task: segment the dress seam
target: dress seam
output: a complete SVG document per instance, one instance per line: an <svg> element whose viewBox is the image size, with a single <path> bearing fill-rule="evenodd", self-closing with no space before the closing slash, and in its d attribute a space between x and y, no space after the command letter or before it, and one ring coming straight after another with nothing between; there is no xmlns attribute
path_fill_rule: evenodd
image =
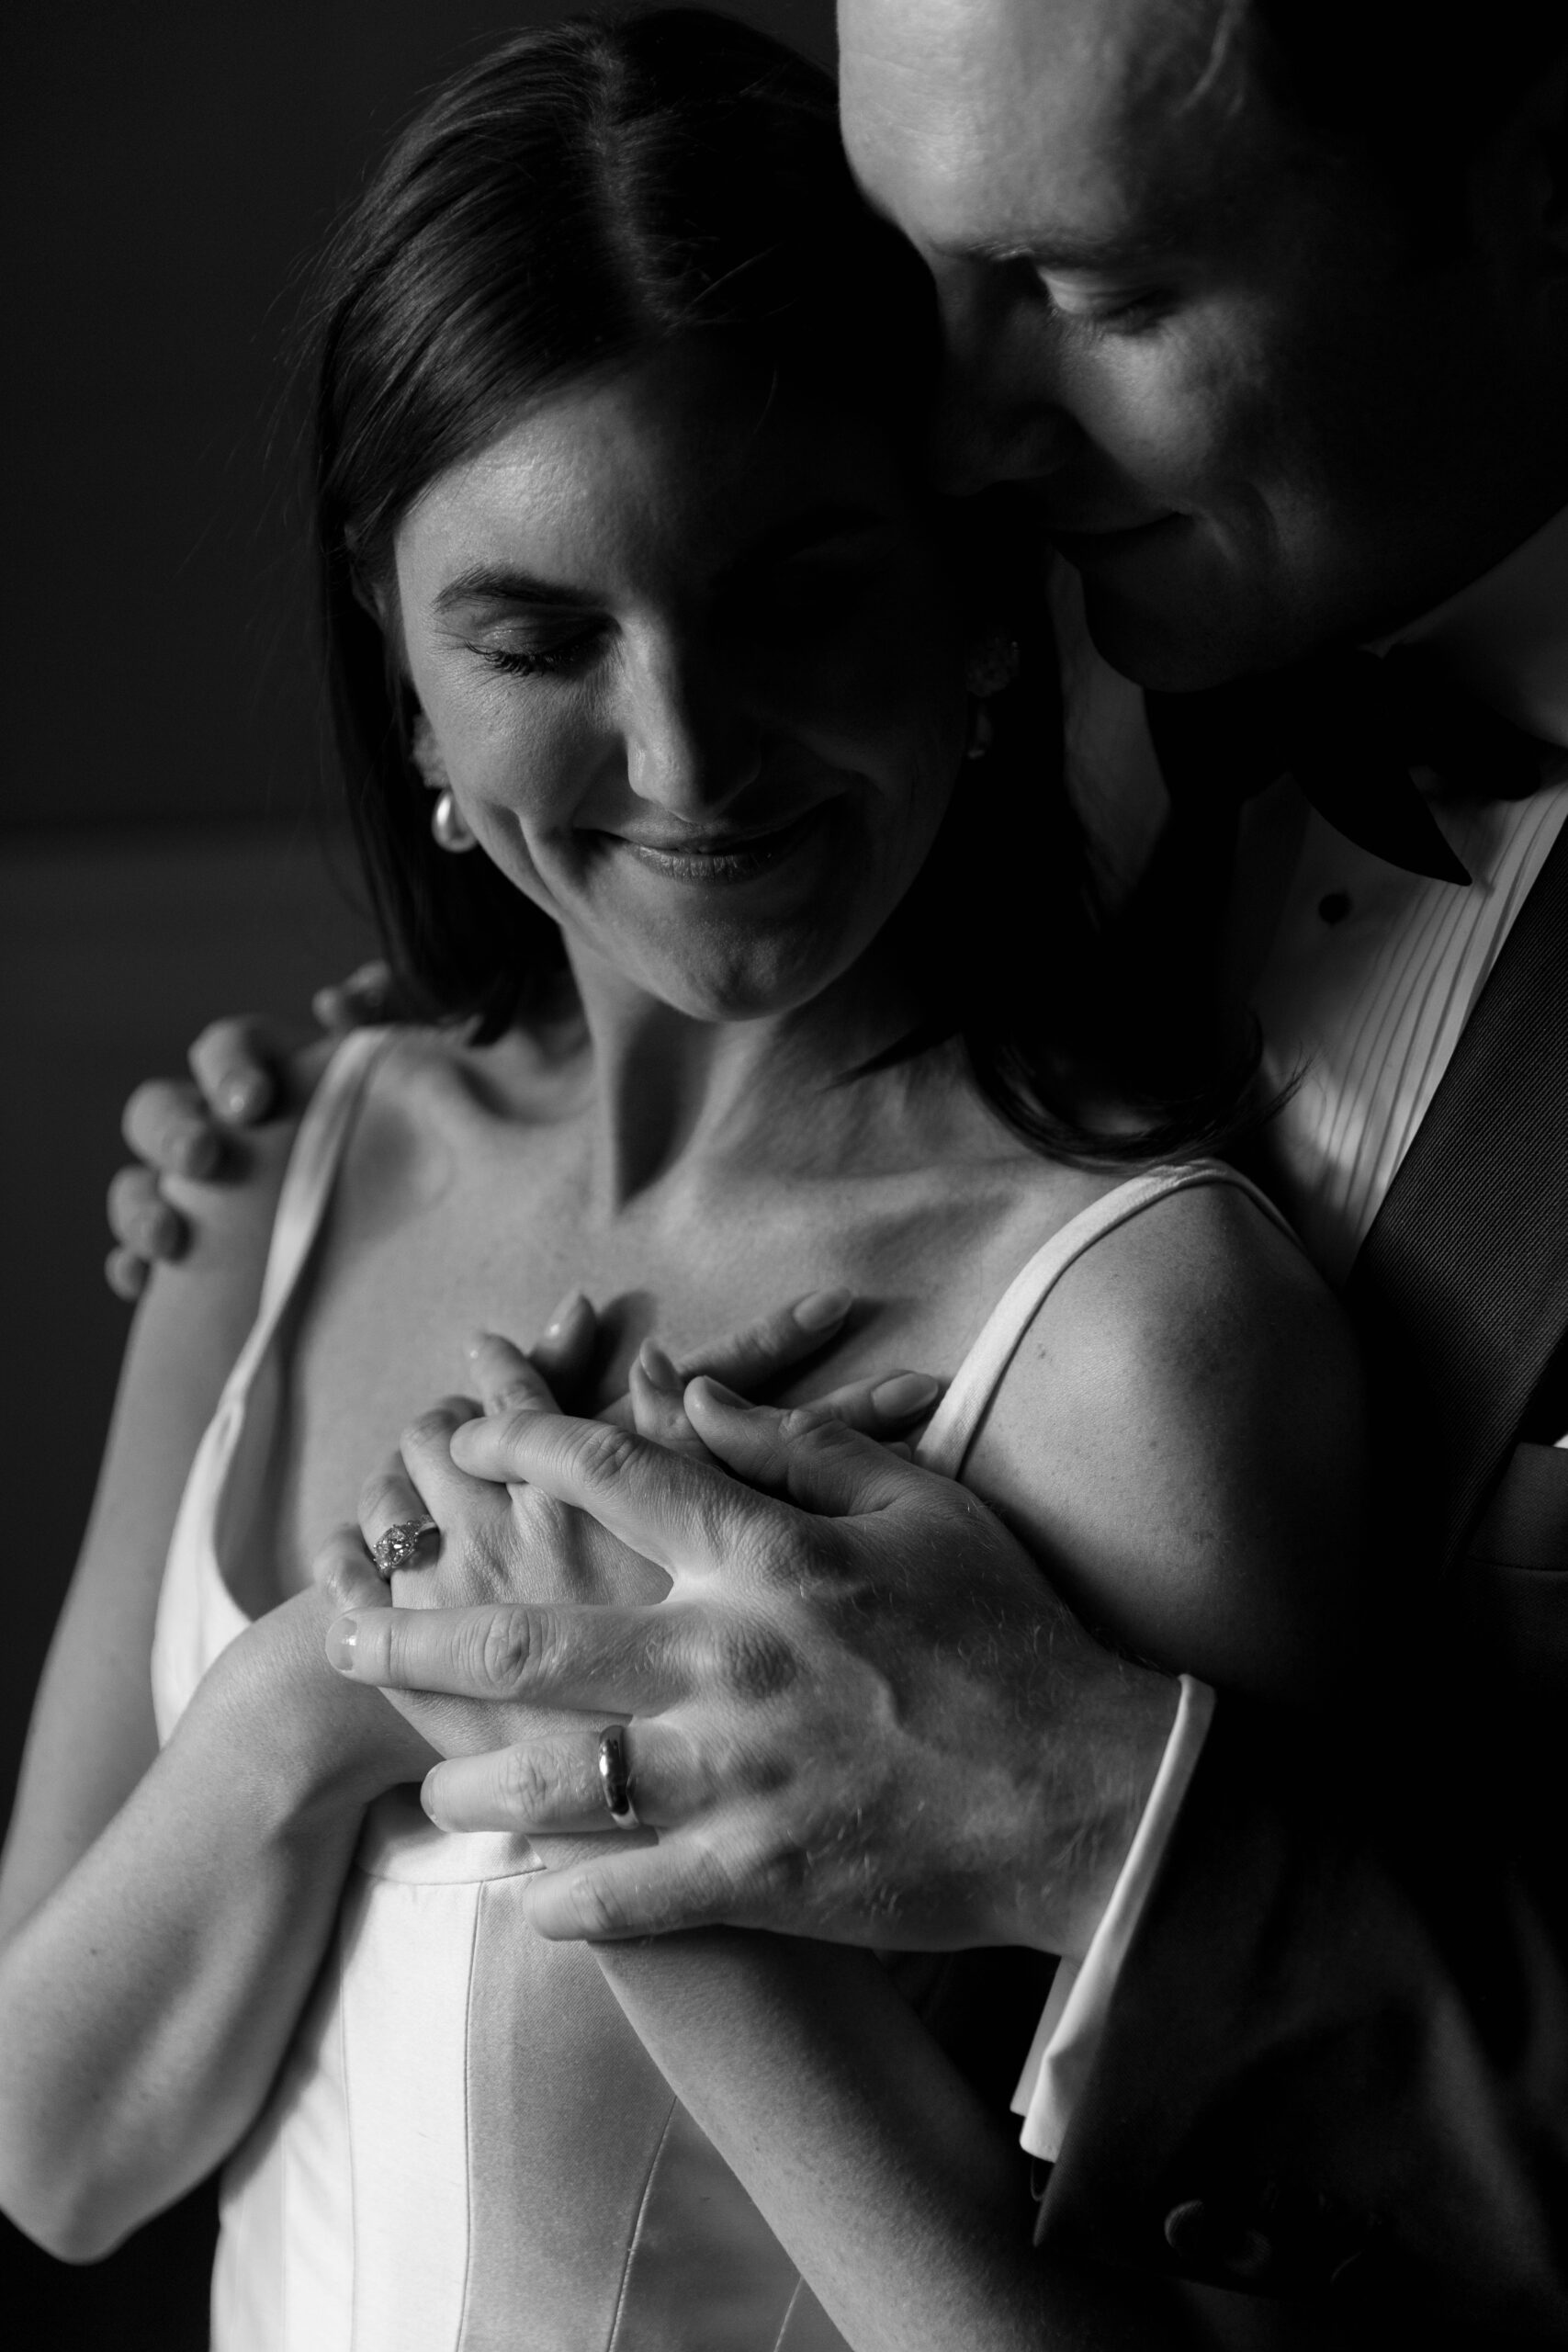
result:
<svg viewBox="0 0 1568 2352"><path fill-rule="evenodd" d="M782 2352L794 2313L805 2287L804 2278L797 2274L796 2285L792 2292L771 2352Z"/></svg>
<svg viewBox="0 0 1568 2352"><path fill-rule="evenodd" d="M461 2352L468 2314L469 2297L473 2276L473 2199L477 2167L473 2161L471 2143L471 2072L473 2050L471 2021L475 1971L481 1917L487 1891L482 1883L473 1907L464 2005L465 2036L462 2132L466 2175L464 2206L464 2268L457 2326L453 2341L453 2352Z"/></svg>
<svg viewBox="0 0 1568 2352"><path fill-rule="evenodd" d="M658 2165L679 2108L679 2102L672 2095L664 2122L651 2156L625 2256L615 2305L605 2344L605 2352L614 2352L626 2303L632 2263L637 2248Z"/></svg>

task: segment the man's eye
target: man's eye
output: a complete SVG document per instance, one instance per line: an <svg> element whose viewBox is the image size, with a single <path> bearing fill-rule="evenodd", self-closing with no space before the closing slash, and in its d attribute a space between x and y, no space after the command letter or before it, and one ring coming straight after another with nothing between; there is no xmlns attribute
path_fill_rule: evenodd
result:
<svg viewBox="0 0 1568 2352"><path fill-rule="evenodd" d="M1146 287L1134 288L1065 281L1037 270L1036 283L1058 317L1089 330L1134 332L1153 324L1168 313L1172 299L1165 289Z"/></svg>

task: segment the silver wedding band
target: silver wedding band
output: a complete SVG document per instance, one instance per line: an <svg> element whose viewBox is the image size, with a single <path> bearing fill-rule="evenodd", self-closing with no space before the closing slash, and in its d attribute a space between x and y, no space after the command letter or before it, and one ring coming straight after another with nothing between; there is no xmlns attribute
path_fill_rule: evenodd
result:
<svg viewBox="0 0 1568 2352"><path fill-rule="evenodd" d="M598 1746L598 1766L604 1804L616 1828L632 1828L641 1826L632 1799L630 1766L626 1752L625 1725L614 1724L601 1732Z"/></svg>
<svg viewBox="0 0 1568 2352"><path fill-rule="evenodd" d="M437 1532L434 1521L427 1517L421 1520L397 1522L389 1527L377 1541L372 1555L378 1577L389 1584L395 1573L414 1564L425 1536Z"/></svg>

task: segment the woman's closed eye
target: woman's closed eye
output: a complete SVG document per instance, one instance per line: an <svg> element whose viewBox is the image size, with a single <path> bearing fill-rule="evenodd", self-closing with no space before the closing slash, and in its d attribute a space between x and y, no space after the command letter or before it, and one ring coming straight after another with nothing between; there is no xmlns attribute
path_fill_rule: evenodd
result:
<svg viewBox="0 0 1568 2352"><path fill-rule="evenodd" d="M492 635L466 640L469 650L485 666L506 674L533 677L562 675L586 667L601 646L605 634L605 625L596 618L563 629L558 627L548 629L508 628Z"/></svg>

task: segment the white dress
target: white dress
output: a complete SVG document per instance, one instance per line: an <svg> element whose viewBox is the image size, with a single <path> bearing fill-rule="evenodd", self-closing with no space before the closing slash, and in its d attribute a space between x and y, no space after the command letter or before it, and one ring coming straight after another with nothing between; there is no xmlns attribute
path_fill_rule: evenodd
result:
<svg viewBox="0 0 1568 2352"><path fill-rule="evenodd" d="M649 2062L585 1947L545 1942L524 1923L519 1898L536 1860L523 1838L441 1833L400 1790L369 1809L324 1964L269 2099L224 2173L212 2311L215 2352L826 2352L843 2344L750 2198ZM264 1473L277 1389L280 1322L302 1279L366 1080L389 1033L357 1032L337 1052L302 1123L280 1198L258 1316L193 1464L171 1545L157 1615L151 1672L160 1738L167 1741L208 1666L249 1623L229 1589L253 1481ZM1158 1198L1192 1184L1243 1182L1219 1163L1199 1162L1141 1175L1111 1192L1052 1238L1023 1269L987 1320L946 1394L918 1452L929 1466L956 1476L996 1385L1053 1282L1093 1241Z"/></svg>

